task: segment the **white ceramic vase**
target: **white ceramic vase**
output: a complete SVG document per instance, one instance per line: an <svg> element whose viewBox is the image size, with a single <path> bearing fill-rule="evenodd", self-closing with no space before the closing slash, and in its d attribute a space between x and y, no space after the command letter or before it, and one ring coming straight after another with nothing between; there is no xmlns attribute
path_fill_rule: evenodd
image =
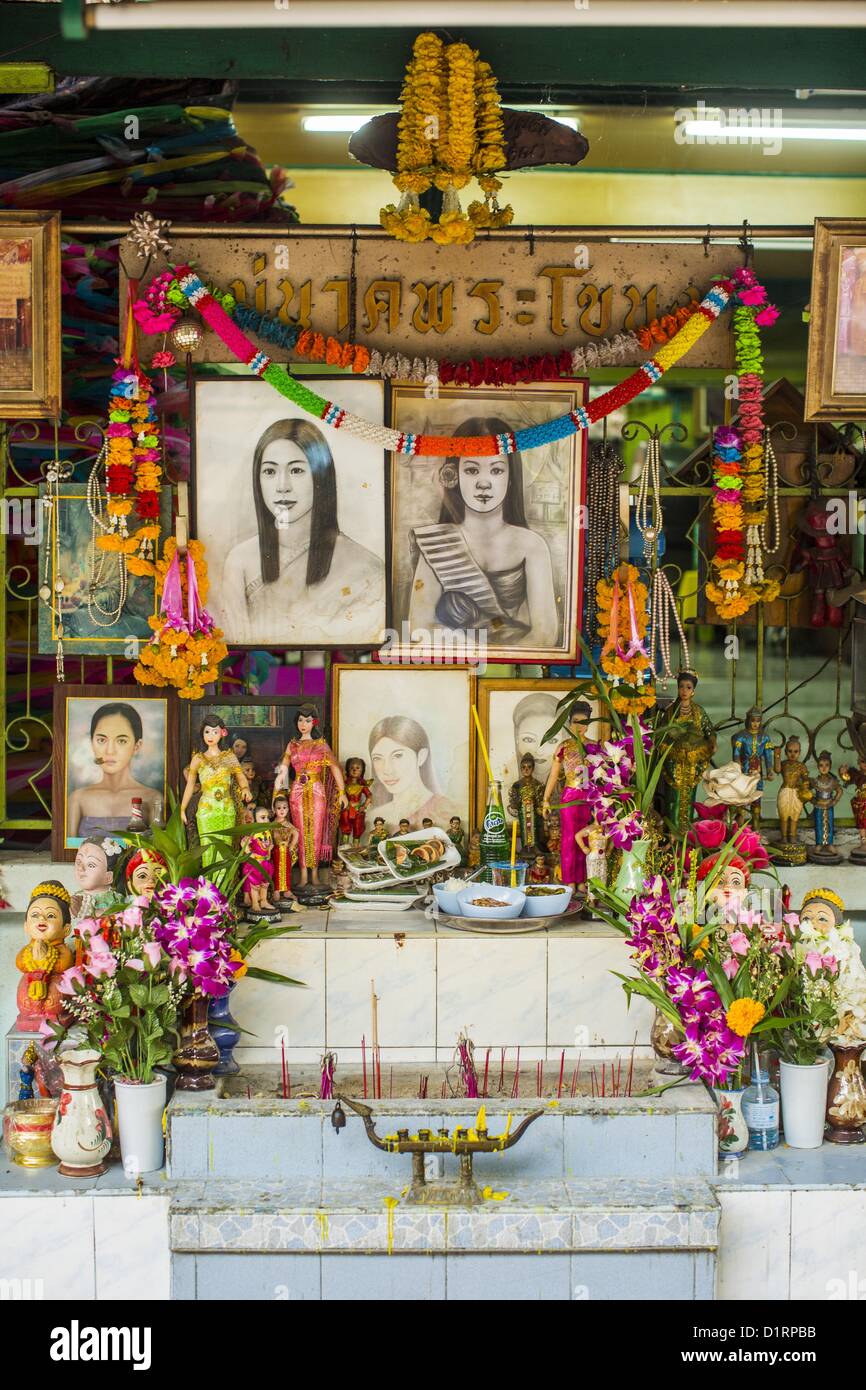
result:
<svg viewBox="0 0 866 1390"><path fill-rule="evenodd" d="M780 1081L782 1116L785 1140L790 1147L807 1149L820 1147L823 1141L828 1080L828 1063L825 1058L812 1065L801 1065L780 1061Z"/></svg>
<svg viewBox="0 0 866 1390"><path fill-rule="evenodd" d="M106 1171L105 1159L111 1147L112 1129L96 1083L96 1068L101 1056L97 1049L77 1048L62 1052L58 1058L63 1078L63 1085L51 1136L51 1148L60 1160L59 1173L74 1177L92 1177Z"/></svg>
<svg viewBox="0 0 866 1390"><path fill-rule="evenodd" d="M161 1074L148 1084L131 1082L121 1077L115 1077L114 1083L121 1154L125 1176L131 1177L161 1169L164 1162L164 1140L162 1122L165 1108L167 1078Z"/></svg>

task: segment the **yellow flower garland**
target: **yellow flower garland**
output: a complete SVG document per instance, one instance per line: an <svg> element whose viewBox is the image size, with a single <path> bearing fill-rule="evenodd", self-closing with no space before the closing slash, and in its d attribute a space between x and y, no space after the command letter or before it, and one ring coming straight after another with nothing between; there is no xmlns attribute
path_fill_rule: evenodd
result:
<svg viewBox="0 0 866 1390"><path fill-rule="evenodd" d="M155 637L143 648L133 673L138 684L160 687L174 686L180 698L199 699L204 697L206 685L214 682L218 677L220 663L228 654L221 629L213 628L210 633L190 635L187 631L167 628L162 615L147 619ZM209 582L203 543L190 539L188 549L195 566L201 604L206 604ZM167 573L176 549L176 539L170 536L165 542L162 559L155 563L157 599L161 597ZM186 575L183 566L181 572L182 592L186 600Z"/></svg>
<svg viewBox="0 0 866 1390"><path fill-rule="evenodd" d="M626 595L629 581L634 595L637 630L640 638L645 638L648 622L648 590L640 578L638 568L629 564L621 564L612 579L600 579L596 587L598 632L604 640L600 661L601 668L608 676L618 678L634 688L641 685L644 672L650 668L649 656L637 654L626 660L617 654L616 647L627 649L631 637L629 608ZM654 686L645 687L641 695L631 696L612 690L612 701L616 709L622 713L640 714L656 705L656 696ZM615 582L618 579L620 595L617 630L613 637L613 646L604 651L611 633L612 612Z"/></svg>

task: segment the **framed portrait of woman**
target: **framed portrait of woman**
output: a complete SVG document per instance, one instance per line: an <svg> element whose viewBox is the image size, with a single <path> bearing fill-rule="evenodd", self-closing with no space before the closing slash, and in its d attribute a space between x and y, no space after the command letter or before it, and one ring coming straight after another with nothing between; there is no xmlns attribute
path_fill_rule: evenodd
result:
<svg viewBox="0 0 866 1390"><path fill-rule="evenodd" d="M61 336L60 313L61 283L60 246L60 213L54 212L0 210L0 418L15 419L56 417L60 410L61 386Z"/></svg>
<svg viewBox="0 0 866 1390"><path fill-rule="evenodd" d="M52 788L52 854L55 859L71 861L77 848L93 837L101 838L126 829L131 818L133 799L141 801L141 811L146 824L168 817L168 791L177 789L177 699L173 692L144 693L139 685L115 687L59 684L54 688L54 742Z"/></svg>
<svg viewBox="0 0 866 1390"><path fill-rule="evenodd" d="M582 596L585 539L585 430L535 448L506 454L436 458L393 456L391 475L391 627L402 638L394 650L422 655L444 650L465 650L469 659L480 646L492 661L561 662L574 657ZM443 388L428 400L423 387L400 383L391 388L391 425L400 431L463 436L495 435L539 425L569 413L586 400L586 381L577 379L548 384L529 384L516 388Z"/></svg>
<svg viewBox="0 0 866 1390"><path fill-rule="evenodd" d="M342 765L350 757L363 758L373 797L367 809L368 825L381 816L390 832L397 832L401 820L408 820L411 829L422 828L425 818L447 832L452 817L460 817L466 830L470 811L473 743L470 733L471 707L474 696L474 676L467 667L400 667L371 664L359 665L335 664L332 670L334 748Z"/></svg>
<svg viewBox="0 0 866 1390"><path fill-rule="evenodd" d="M866 417L866 219L818 218L815 223L805 402L805 420L848 420Z"/></svg>
<svg viewBox="0 0 866 1390"><path fill-rule="evenodd" d="M556 719L558 702L575 687L575 679L544 679L484 678L477 681L477 708L494 775L501 780L507 819L512 819L517 797L512 794L523 773L545 786L558 747L569 734L565 727L551 739L545 740L545 735ZM473 815L477 818L480 807L484 807L487 791L486 773L482 764L477 764L475 775L475 799ZM606 724L602 721L599 702L591 700L594 717L587 730L586 739L593 742L606 735ZM526 757L533 759L531 768L523 764Z"/></svg>
<svg viewBox="0 0 866 1390"><path fill-rule="evenodd" d="M311 418L259 379L227 377L195 382L192 514L194 535L207 540L211 562L208 608L231 647L374 647L382 641L386 622L386 455L382 448ZM385 385L380 380L334 377L334 392L346 408L380 425L385 419Z"/></svg>

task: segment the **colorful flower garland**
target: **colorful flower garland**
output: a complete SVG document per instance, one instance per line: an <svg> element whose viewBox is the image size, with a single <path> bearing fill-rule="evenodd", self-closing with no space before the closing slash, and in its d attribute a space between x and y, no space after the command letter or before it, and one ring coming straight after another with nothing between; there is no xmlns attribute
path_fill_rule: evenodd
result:
<svg viewBox="0 0 866 1390"><path fill-rule="evenodd" d="M209 584L203 543L191 539L188 544L186 574L176 563L177 544L174 537L167 537L162 558L155 565L157 595L160 600L160 614L147 620L154 632L154 638L143 647L133 673L138 684L177 689L180 698L203 699L205 686L217 680L220 662L228 655L222 631L216 627L204 608ZM168 592L173 582L179 591L168 602Z"/></svg>
<svg viewBox="0 0 866 1390"><path fill-rule="evenodd" d="M772 600L779 593L779 583L764 576L761 532L767 520L767 498L762 445L764 426L762 394L764 369L759 328L774 324L779 311L768 303L766 290L748 267L736 269L732 277L737 300L733 313L735 360L738 376L738 427L724 426L714 432L712 511L716 544L705 592L723 620L733 620L747 612L755 603Z"/></svg>
<svg viewBox="0 0 866 1390"><path fill-rule="evenodd" d="M513 209L500 207L495 197L502 185L494 175L506 165L503 122L497 83L491 67L463 41L446 45L432 32L417 35L400 94L401 111L398 123L395 185L402 195L399 205L388 204L380 211L380 223L396 239L417 244L429 238L440 244L469 244L479 229L504 227L513 220ZM433 186L443 192L443 208L437 223L419 203L419 195ZM469 183L474 173L485 195L484 202L472 201L466 214L460 208L457 193Z"/></svg>
<svg viewBox="0 0 866 1390"><path fill-rule="evenodd" d="M641 714L655 705L656 697L650 660L645 643L648 621L648 591L635 566L622 563L610 578L599 580L597 587L597 629L602 642L600 666L609 679L612 690L611 698L616 710L626 714Z"/></svg>
<svg viewBox="0 0 866 1390"><path fill-rule="evenodd" d="M107 512L110 519L110 531L96 541L101 549L125 554L132 573L149 572L154 543L160 534L160 488L162 473L159 443L160 431L152 381L137 365L124 366L121 362L113 373L106 436L106 470ZM133 510L142 524L130 535L128 519Z"/></svg>
<svg viewBox="0 0 866 1390"><path fill-rule="evenodd" d="M735 286L727 279L715 284L675 335L631 375L609 391L569 413L539 425L497 435L464 437L406 434L366 420L321 397L256 348L189 267L177 267L179 292L200 312L204 320L236 358L304 411L328 424L377 443L386 450L412 456L441 457L464 455L493 456L540 447L588 428L590 424L623 407L654 383L692 348L728 304Z"/></svg>

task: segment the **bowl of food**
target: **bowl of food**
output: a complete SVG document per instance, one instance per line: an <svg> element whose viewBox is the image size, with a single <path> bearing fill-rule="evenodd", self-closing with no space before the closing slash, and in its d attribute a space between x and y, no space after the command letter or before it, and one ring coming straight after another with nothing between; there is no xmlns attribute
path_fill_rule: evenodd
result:
<svg viewBox="0 0 866 1390"><path fill-rule="evenodd" d="M440 911L449 915L462 915L457 895L466 887L466 880L457 876L453 876L442 882L433 883L432 888L435 901Z"/></svg>
<svg viewBox="0 0 866 1390"><path fill-rule="evenodd" d="M572 886L555 883L528 884L525 890L525 902L522 912L523 917L557 916L565 912L571 901L573 894Z"/></svg>
<svg viewBox="0 0 866 1390"><path fill-rule="evenodd" d="M484 919L512 919L520 916L526 899L524 889L507 886L497 886L476 882L471 882L457 894L458 915Z"/></svg>

